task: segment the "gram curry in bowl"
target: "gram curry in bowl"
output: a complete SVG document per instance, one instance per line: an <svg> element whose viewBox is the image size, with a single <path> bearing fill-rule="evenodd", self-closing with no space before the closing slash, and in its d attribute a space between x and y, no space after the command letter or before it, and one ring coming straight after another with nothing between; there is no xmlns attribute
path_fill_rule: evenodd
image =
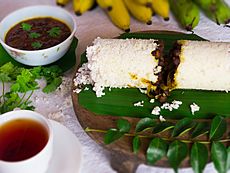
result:
<svg viewBox="0 0 230 173"><path fill-rule="evenodd" d="M37 17L39 18L34 18L22 21L17 24L10 29L6 34L5 39L5 43L10 46L21 50L39 50L49 48L54 46L57 45L65 40L71 35L71 31L69 27L63 22L57 19L56 19L49 17Z"/></svg>

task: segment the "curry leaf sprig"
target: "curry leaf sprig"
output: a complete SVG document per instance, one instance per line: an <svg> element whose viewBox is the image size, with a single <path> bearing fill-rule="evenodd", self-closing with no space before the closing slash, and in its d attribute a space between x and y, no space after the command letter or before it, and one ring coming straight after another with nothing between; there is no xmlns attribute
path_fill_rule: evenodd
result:
<svg viewBox="0 0 230 173"><path fill-rule="evenodd" d="M160 122L159 121L148 117L140 119L136 124L134 133L130 133L131 125L126 119L119 119L117 122L117 128L113 128L106 131L87 128L86 131L89 132L93 131L105 133L104 140L105 144L109 144L125 136L132 137L133 139L133 151L136 155L141 147L141 138L149 138L150 142L146 151L146 157L147 163L154 165L158 161L165 157L168 161L171 167L177 172L180 165L185 158L189 156L191 165L195 173L202 173L208 161L209 155L209 147L206 146L211 145L210 158L213 162L216 169L219 173L226 173L230 168L230 148L229 144L230 140L230 136L227 136L224 140L223 137L227 130L227 125L226 118L219 116L215 116L212 121L199 121L189 118L185 118L175 122L168 121ZM161 133L167 133L166 137ZM205 140L199 138L203 136Z"/></svg>
<svg viewBox="0 0 230 173"><path fill-rule="evenodd" d="M10 62L5 64L0 67L0 79L2 86L2 90L0 98L0 114L13 110L16 108L32 110L35 108L32 104L31 106L31 101L29 100L33 93L33 92L39 88L37 81L37 79L41 79L42 78L46 79L47 85L43 88L43 92L48 93L53 91L60 85L62 81L61 77L62 71L58 66L42 67L24 68L15 66ZM6 90L5 84L10 85L9 90L6 91Z"/></svg>

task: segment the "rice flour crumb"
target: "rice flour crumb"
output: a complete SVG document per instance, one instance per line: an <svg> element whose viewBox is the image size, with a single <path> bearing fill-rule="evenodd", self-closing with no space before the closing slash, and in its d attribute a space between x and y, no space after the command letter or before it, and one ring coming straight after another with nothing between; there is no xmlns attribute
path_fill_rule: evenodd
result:
<svg viewBox="0 0 230 173"><path fill-rule="evenodd" d="M191 108L192 115L196 114L194 113L200 110L200 107L195 103L194 103L190 105L190 110Z"/></svg>
<svg viewBox="0 0 230 173"><path fill-rule="evenodd" d="M143 107L144 105L143 106L144 102L145 101L139 101L133 104L135 107Z"/></svg>
<svg viewBox="0 0 230 173"><path fill-rule="evenodd" d="M160 112L161 110L159 106L155 106L157 107L154 107L151 113L151 114L156 115L160 115Z"/></svg>
<svg viewBox="0 0 230 173"><path fill-rule="evenodd" d="M182 102L180 101L175 100L173 101L171 102L173 103L164 103L161 107L161 109L163 109L171 111L175 109L177 109L181 106L179 105L182 105Z"/></svg>
<svg viewBox="0 0 230 173"><path fill-rule="evenodd" d="M166 119L161 115L159 116L159 120L162 122L166 121Z"/></svg>
<svg viewBox="0 0 230 173"><path fill-rule="evenodd" d="M154 103L155 101L155 99L151 99L150 102L150 103Z"/></svg>

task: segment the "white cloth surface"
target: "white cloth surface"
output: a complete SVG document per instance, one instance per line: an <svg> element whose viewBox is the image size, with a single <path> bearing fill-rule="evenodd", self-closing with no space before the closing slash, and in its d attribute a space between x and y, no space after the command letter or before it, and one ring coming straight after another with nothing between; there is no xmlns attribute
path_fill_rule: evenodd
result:
<svg viewBox="0 0 230 173"><path fill-rule="evenodd" d="M60 90L48 95L41 92L40 90L35 92L34 96L32 98L33 102L36 107L36 111L41 113L51 119L59 121L71 130L79 139L83 147L83 161L81 169L81 173L111 173L116 172L111 168L110 163L109 152L105 150L95 143L82 129L75 115L72 105L72 101L70 96L71 92L71 79L75 70L71 70L65 74L63 85L62 83ZM76 36L79 40L77 51L77 55L78 61L81 53L85 50L87 45L91 44L92 40L98 36L105 38L115 37L124 32L112 24L108 18L102 10L98 8L88 12L79 17L74 15L71 4L70 4L64 8L73 14L77 23L77 29ZM194 30L195 34L212 41L225 41L230 42L230 28L219 26L205 17L202 13L201 15L201 20L198 26ZM139 22L134 19L131 20L131 32L151 30L166 30L184 32L172 16L170 16L170 21L166 22L159 17L153 17L153 25L147 25ZM55 0L0 0L0 20L9 13L22 7L39 4L56 5ZM142 164L137 169L136 173L172 173L173 169L165 169L156 167L152 167ZM216 172L213 167L213 164L208 164L205 169L204 173L212 173ZM192 173L191 167L186 169L180 169L180 173ZM225 1L230 5L230 0Z"/></svg>

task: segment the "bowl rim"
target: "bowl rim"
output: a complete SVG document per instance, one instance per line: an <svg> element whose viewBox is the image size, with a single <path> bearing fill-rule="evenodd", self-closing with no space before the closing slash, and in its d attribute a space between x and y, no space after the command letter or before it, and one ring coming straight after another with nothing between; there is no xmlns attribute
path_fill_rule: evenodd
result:
<svg viewBox="0 0 230 173"><path fill-rule="evenodd" d="M73 28L70 35L65 40L58 44L54 46L48 48L37 50L25 50L19 49L12 47L5 43L5 41L0 38L0 43L5 47L11 51L13 51L23 53L29 53L38 52L49 51L49 50L57 48L57 47L66 42L70 39L75 36L76 30L77 29L76 22L72 14L66 10L62 9L61 7L49 5L32 5L30 6L24 7L13 11L11 12L3 18L0 22L0 27L2 22L2 21L6 20L8 17L14 13L15 14L20 11L27 10L25 9L38 8L43 8L41 7L56 9L62 10L64 14L71 18L71 19L73 23ZM36 18L37 17L32 17L28 16L28 19ZM15 24L19 23L23 20L16 22ZM57 19L59 19L58 16ZM61 21L63 21L62 19Z"/></svg>

